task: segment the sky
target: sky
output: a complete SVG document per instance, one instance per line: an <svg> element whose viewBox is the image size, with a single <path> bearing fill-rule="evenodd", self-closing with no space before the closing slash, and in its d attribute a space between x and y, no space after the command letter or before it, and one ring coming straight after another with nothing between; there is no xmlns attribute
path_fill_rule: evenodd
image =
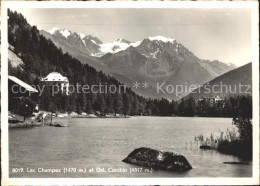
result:
<svg viewBox="0 0 260 186"><path fill-rule="evenodd" d="M39 30L43 30L47 31L54 27L63 28L67 29L73 32L81 33L98 37L104 43L113 41L118 38L123 38L130 41L139 41L151 36L155 36L159 35L176 39L177 42L181 43L201 59L216 60L227 63L232 63L238 66L245 64L251 61L251 17L250 10L246 9L131 9L106 9L102 8L96 9L86 9L72 8L68 9L62 8L54 9L56 8L20 9L16 8L15 10L23 14L29 23L36 26Z"/></svg>

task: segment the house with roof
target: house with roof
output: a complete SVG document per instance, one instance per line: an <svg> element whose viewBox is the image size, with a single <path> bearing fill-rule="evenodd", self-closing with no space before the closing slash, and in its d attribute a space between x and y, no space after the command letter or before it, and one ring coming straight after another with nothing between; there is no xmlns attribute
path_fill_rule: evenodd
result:
<svg viewBox="0 0 260 186"><path fill-rule="evenodd" d="M9 117L9 122L16 122L20 120L21 119L17 119L21 116L25 117L23 119L25 122L25 118L32 114L32 112L36 109L38 110L38 107L36 108L37 104L35 103L35 99L38 95L39 92L32 86L28 84L14 76L8 76L8 111L19 115L14 115Z"/></svg>
<svg viewBox="0 0 260 186"><path fill-rule="evenodd" d="M69 95L69 83L68 78L61 75L60 73L56 72L52 72L45 77L41 79L42 82L46 82L49 85L58 85L62 93L66 93L64 94Z"/></svg>
<svg viewBox="0 0 260 186"><path fill-rule="evenodd" d="M34 88L21 80L14 76L8 76L8 89L10 97L14 98L27 97L32 96L30 95L34 94L39 92Z"/></svg>

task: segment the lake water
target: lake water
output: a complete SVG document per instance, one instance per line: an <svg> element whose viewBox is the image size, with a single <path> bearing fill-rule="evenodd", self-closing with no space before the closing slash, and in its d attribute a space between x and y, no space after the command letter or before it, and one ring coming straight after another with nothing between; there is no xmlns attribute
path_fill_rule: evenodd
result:
<svg viewBox="0 0 260 186"><path fill-rule="evenodd" d="M242 161L232 155L225 155L213 150L201 150L194 144L194 137L201 134L205 136L209 136L211 132L218 134L221 130L224 131L228 128L232 128L232 118L205 118L165 117L132 117L130 118L73 118L69 119L70 127L53 127L49 126L30 128L9 128L9 163L10 167L9 172L10 177L96 177L251 177L252 173L252 164L248 165L238 165L222 164L226 161ZM138 173L129 172L135 168L140 168L139 166L128 164L121 161L133 150L140 147L148 147L160 150L176 152L183 154L193 167L190 171L179 173L155 170L149 172L143 169ZM62 173L39 173L42 169L61 169ZM128 172L108 172L108 170L121 168ZM23 167L23 172L19 173L14 172ZM26 168L35 169L35 172L29 172ZM65 167L73 169L65 169L70 172L63 173ZM81 171L86 169L86 173ZM97 172L102 170L106 172Z"/></svg>

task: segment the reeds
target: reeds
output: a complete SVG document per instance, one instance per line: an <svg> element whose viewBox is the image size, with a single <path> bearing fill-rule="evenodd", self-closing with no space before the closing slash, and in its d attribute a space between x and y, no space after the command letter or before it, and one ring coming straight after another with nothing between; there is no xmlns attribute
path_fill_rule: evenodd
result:
<svg viewBox="0 0 260 186"><path fill-rule="evenodd" d="M221 131L218 135L214 135L212 132L209 137L206 137L201 134L201 135L195 137L194 139L195 143L199 146L208 146L212 148L213 149L217 149L219 144L220 144L225 141L231 142L239 139L239 135L238 131L234 128L230 129L228 129L224 132L225 131Z"/></svg>

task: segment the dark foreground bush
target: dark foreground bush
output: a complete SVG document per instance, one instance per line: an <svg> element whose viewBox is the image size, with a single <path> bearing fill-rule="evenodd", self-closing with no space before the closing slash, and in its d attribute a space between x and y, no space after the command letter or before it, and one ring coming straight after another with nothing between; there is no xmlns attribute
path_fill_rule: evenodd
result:
<svg viewBox="0 0 260 186"><path fill-rule="evenodd" d="M238 157L249 160L252 160L252 141L250 140L240 140L228 141L224 140L226 141L221 141L218 145L218 146L217 150L222 153L238 156Z"/></svg>

